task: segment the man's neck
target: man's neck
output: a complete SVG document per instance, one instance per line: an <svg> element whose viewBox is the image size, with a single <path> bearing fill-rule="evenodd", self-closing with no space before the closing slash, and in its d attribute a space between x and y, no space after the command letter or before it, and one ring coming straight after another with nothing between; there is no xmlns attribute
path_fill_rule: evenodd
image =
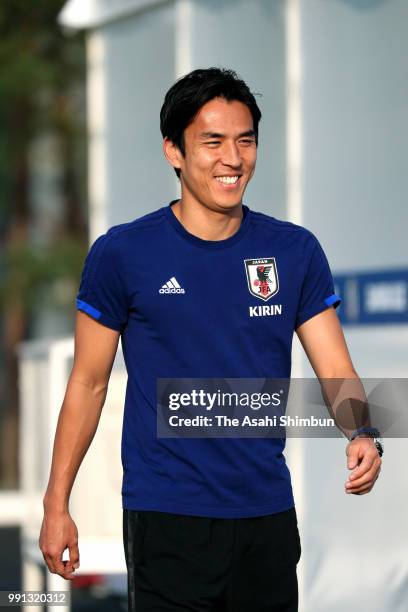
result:
<svg viewBox="0 0 408 612"><path fill-rule="evenodd" d="M204 205L193 200L187 199L183 197L171 207L176 217L186 230L193 235L205 240L212 241L224 240L235 234L239 229L243 217L242 204L232 209L218 212L211 209Z"/></svg>

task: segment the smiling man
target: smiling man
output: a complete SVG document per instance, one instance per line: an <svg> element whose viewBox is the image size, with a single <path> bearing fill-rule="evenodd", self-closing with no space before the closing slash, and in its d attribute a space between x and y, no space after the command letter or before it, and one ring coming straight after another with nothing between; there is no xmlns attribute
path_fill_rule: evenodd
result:
<svg viewBox="0 0 408 612"><path fill-rule="evenodd" d="M260 110L247 85L231 70L211 68L196 70L176 82L166 94L160 117L164 155L180 179L181 197L144 216L109 229L94 242L87 256L78 293L74 362L57 428L50 480L44 500L45 513L39 543L50 571L71 579L79 561L77 529L68 511L69 494L79 466L95 433L120 336L128 375L122 437L123 487L123 536L128 573L129 611L295 612L299 604L296 569L301 549L290 476L283 453L285 442L283 438L161 437L157 435L157 379L290 378L292 337L296 331L318 378L357 378L335 310L341 299L335 295L331 272L321 244L310 230L251 209L241 201L256 164ZM358 495L370 491L379 473L381 460L370 431L355 431L347 448L349 469L354 470L344 490ZM71 558L64 565L61 554L68 546Z"/></svg>

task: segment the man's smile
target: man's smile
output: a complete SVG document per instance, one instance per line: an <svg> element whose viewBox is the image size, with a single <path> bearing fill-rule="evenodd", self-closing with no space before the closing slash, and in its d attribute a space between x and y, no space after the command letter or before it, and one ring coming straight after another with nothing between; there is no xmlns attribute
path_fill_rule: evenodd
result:
<svg viewBox="0 0 408 612"><path fill-rule="evenodd" d="M237 174L234 175L223 175L217 176L214 178L218 181L217 182L221 184L223 188L230 190L237 188L238 185L239 187L241 175Z"/></svg>

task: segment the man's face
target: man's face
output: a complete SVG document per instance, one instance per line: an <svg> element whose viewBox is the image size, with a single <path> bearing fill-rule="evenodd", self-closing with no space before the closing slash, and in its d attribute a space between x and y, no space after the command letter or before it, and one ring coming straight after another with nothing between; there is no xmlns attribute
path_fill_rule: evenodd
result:
<svg viewBox="0 0 408 612"><path fill-rule="evenodd" d="M245 189L255 170L257 149L251 112L246 105L238 101L229 102L222 98L214 98L202 107L192 123L184 131L185 154L184 158L179 152L178 159L181 172L182 198L189 197L214 210L228 210L241 204Z"/></svg>

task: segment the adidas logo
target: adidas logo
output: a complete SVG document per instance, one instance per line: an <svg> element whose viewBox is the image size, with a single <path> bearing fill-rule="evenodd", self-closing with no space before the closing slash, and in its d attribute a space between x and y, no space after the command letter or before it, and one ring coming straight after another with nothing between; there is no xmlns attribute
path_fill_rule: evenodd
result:
<svg viewBox="0 0 408 612"><path fill-rule="evenodd" d="M185 291L179 284L175 277L172 277L171 279L160 288L159 293L163 294L172 293L172 294L177 293L185 293Z"/></svg>

